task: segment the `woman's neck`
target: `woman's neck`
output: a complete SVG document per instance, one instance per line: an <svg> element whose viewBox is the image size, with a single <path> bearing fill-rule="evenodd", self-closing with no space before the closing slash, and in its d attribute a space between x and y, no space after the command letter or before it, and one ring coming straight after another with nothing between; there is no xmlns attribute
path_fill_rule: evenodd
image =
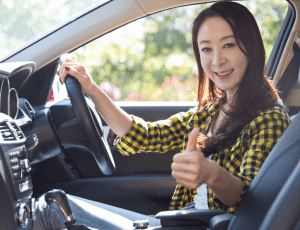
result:
<svg viewBox="0 0 300 230"><path fill-rule="evenodd" d="M221 106L213 119L212 123L210 127L211 132L214 133L218 132L219 129L225 124L228 119L228 115L225 113L233 111L232 110L232 108L231 104L229 104L227 100L221 104Z"/></svg>

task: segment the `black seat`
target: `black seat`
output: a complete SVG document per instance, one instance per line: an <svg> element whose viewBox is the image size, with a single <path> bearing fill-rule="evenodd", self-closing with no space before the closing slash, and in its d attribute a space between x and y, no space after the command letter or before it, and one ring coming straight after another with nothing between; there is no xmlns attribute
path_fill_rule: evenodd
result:
<svg viewBox="0 0 300 230"><path fill-rule="evenodd" d="M291 124L284 133L277 144L275 146L250 186L244 200L234 214L222 214L216 213L216 216L212 217L208 223L207 229L215 230L214 229L222 230L220 229L235 230L254 230L259 229L269 209L283 186L295 168L300 158L300 112L293 120ZM174 211L170 216L173 216L169 219L176 219L176 215L182 221L185 212L180 212L174 215ZM165 211L161 220L167 219ZM212 214L214 210L206 210ZM278 229L276 228L263 228L266 229ZM300 180L300 174L299 176L299 182ZM189 222L187 217L187 223Z"/></svg>
<svg viewBox="0 0 300 230"><path fill-rule="evenodd" d="M259 230L267 230L271 229L282 230L300 230L300 198L299 194L300 188L300 160L296 166L292 173L288 179L278 195L272 205L264 219L264 220Z"/></svg>

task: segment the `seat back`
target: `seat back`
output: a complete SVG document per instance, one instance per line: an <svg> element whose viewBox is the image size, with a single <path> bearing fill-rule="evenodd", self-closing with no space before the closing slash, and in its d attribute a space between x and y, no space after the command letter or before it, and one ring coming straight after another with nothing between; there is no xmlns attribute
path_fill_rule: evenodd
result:
<svg viewBox="0 0 300 230"><path fill-rule="evenodd" d="M299 161L292 173L286 182L270 208L259 230L267 230L271 229L282 230L300 229L300 198L299 194L300 188L300 161Z"/></svg>
<svg viewBox="0 0 300 230"><path fill-rule="evenodd" d="M229 225L228 230L235 230L239 229L248 230L258 229L274 200L297 164L300 158L300 112L289 126L273 149L265 162L251 184L244 200L235 213Z"/></svg>

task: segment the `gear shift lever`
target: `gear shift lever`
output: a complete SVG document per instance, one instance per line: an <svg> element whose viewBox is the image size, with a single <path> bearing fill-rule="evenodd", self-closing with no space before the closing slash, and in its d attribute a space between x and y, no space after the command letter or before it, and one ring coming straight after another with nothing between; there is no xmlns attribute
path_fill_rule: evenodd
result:
<svg viewBox="0 0 300 230"><path fill-rule="evenodd" d="M64 216L66 220L66 223L65 223L67 227L71 225L76 223L76 220L74 214L73 214L67 197L64 191L62 190L57 189L53 189L45 194L45 201L46 201L48 205L54 205L61 211Z"/></svg>
<svg viewBox="0 0 300 230"><path fill-rule="evenodd" d="M45 194L45 201L46 201L48 205L53 205L57 207L62 213L64 216L66 220L65 225L66 226L68 230L91 230L91 228L89 228L84 225L75 225L76 221L74 214L73 214L67 197L64 191L59 189L53 189Z"/></svg>

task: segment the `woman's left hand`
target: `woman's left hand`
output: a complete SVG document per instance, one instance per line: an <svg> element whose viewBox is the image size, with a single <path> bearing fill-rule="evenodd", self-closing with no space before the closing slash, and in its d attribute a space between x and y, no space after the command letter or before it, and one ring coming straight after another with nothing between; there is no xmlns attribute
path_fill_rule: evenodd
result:
<svg viewBox="0 0 300 230"><path fill-rule="evenodd" d="M65 83L65 79L68 74L69 74L76 78L80 84L83 91L91 96L91 95L97 86L93 79L92 78L87 71L87 70L84 64L77 61L75 57L70 57L72 58L68 58L63 62L61 64L59 70L57 73L59 76L60 80L62 84Z"/></svg>
<svg viewBox="0 0 300 230"><path fill-rule="evenodd" d="M194 128L190 134L187 146L185 153L179 153L173 156L173 160L172 167L171 165L172 171L172 175L176 180L180 184L189 189L194 189L198 188L201 184L206 183L211 177L213 173L212 171L211 162L209 159L205 158L203 153L196 148L197 138L199 134L200 128Z"/></svg>

